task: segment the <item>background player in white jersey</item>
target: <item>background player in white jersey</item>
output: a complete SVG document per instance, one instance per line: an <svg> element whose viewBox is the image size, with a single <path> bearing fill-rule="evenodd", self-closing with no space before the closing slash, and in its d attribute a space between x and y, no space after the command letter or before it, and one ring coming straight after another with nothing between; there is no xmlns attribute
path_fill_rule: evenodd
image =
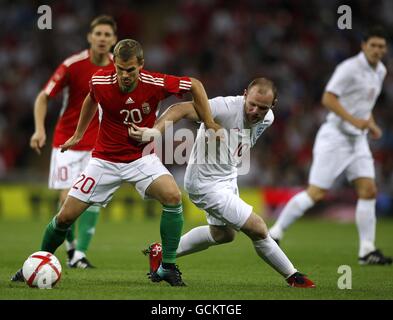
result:
<svg viewBox="0 0 393 320"><path fill-rule="evenodd" d="M59 92L63 92L63 106L57 122L53 138L49 180L49 188L59 190L59 207L63 204L70 188L75 180L88 163L96 138L98 130L98 120L97 116L89 127L83 141L67 153L60 153L60 146L72 135L77 125L83 101L89 91L89 81L92 75L100 69L109 69L113 64L110 50L116 42L116 24L112 17L103 15L92 20L87 38L90 48L73 55L61 63L44 88L38 95L36 99L34 109L35 131L31 138L30 145L39 155L46 141L45 122L49 99L54 98ZM68 266L76 268L89 268L93 267L86 257L86 252L93 236L98 218L99 208L92 205L78 220L77 241L74 236L75 223L72 227L65 242L68 258Z"/></svg>
<svg viewBox="0 0 393 320"><path fill-rule="evenodd" d="M262 218L254 212L252 207L242 200L239 196L237 184L237 168L244 156L255 143L264 130L272 124L274 117L272 109L277 101L277 91L272 81L264 78L258 78L250 83L243 96L217 97L208 101L215 121L220 124L227 133L222 135L222 140L211 149L208 145L216 140L206 139L204 123L200 128L190 156L185 175L185 188L192 202L198 207L206 212L208 225L194 228L182 236L176 254L179 257L203 250L211 246L233 241L237 231L241 230L250 238L258 255L283 276L291 286L309 288L315 287L314 283L304 275L298 272L277 244L270 236L266 225ZM157 131L164 132L165 121L176 122L183 118L195 121L200 121L192 103L187 102L173 105L160 118L154 127ZM159 263L160 256L157 252L157 244L153 244L145 253L150 253L150 276L153 280L155 276L155 270ZM139 128L134 126L134 138L142 142L145 135L150 135L154 129ZM215 158L217 149L226 151L228 157ZM208 159L203 158L207 149ZM230 141L235 138L236 144Z"/></svg>
<svg viewBox="0 0 393 320"><path fill-rule="evenodd" d="M345 173L348 180L352 182L358 197L356 208L356 222L358 230L360 243L358 255L360 264L369 264L386 265L392 263L392 259L383 255L375 246L375 235L376 223L375 208L377 192L373 160L367 140L367 132L374 139L380 139L383 133L374 120L372 110L381 91L383 82L386 75L386 69L381 60L387 51L386 36L384 30L379 27L373 27L366 33L361 46L362 50L359 54L344 61L338 65L326 87L322 99L322 104L330 111L325 122L321 127L316 137L313 152L313 161L309 177L309 184L307 189L294 196L288 203L275 224L270 231L272 237L277 240L282 239L285 230L318 201L322 199L335 180L341 173Z"/></svg>

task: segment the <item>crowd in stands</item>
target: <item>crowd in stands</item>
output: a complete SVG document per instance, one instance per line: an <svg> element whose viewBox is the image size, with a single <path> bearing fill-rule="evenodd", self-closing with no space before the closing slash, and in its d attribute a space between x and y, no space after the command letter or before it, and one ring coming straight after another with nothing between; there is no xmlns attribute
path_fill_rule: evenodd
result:
<svg viewBox="0 0 393 320"><path fill-rule="evenodd" d="M0 63L1 67L0 88L0 181L11 181L30 178L45 182L48 170L51 132L61 107L61 97L51 102L47 122L49 140L44 154L39 157L29 148L29 139L34 130L33 115L34 99L58 64L71 54L87 47L86 34L90 20L100 14L112 14L118 23L118 38L134 38L144 46L146 69L179 75L190 75L202 81L209 96L240 95L253 78L263 76L273 79L279 88L279 102L275 112L275 122L261 138L252 154L251 174L240 178L241 185L266 186L298 186L306 184L312 157L312 148L316 132L328 113L320 102L324 86L338 63L359 51L362 32L368 25L381 24L390 32L389 51L384 61L388 69L383 91L374 110L375 119L383 129L384 135L382 139L371 143L376 165L378 188L383 195L393 198L393 36L393 2L389 0L373 0L351 1L352 17L352 29L339 30L337 23L340 14L336 12L342 1L324 0L250 0L234 1L230 0L126 1L88 1L69 0L47 2L52 10L52 30L39 30L37 26L37 1L2 1L0 7ZM184 168L173 167L180 176Z"/></svg>

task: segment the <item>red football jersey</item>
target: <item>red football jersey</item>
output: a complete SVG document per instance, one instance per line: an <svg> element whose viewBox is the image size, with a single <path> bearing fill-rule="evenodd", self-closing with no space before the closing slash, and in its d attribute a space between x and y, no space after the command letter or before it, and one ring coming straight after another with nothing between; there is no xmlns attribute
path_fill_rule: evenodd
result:
<svg viewBox="0 0 393 320"><path fill-rule="evenodd" d="M66 59L57 69L44 87L44 91L49 97L53 97L63 89L63 104L55 129L52 145L54 147L58 147L67 141L73 134L77 126L82 105L85 98L89 91L89 82L93 74L100 70L112 70L114 66L112 62L106 66L97 66L90 61L90 57L89 50L85 50ZM99 124L98 119L98 114L90 124L82 140L71 149L76 150L92 150L94 146L97 136ZM112 54L109 59L112 61Z"/></svg>
<svg viewBox="0 0 393 320"><path fill-rule="evenodd" d="M190 91L191 87L191 80L187 77L180 77L141 70L138 83L135 89L129 93L122 93L118 83L115 68L110 71L98 71L92 78L90 84L90 97L101 106L102 113L99 132L95 147L93 151L93 157L113 162L129 163L141 157L146 144L141 144L135 140L129 137L128 130L132 122L141 127L153 127L158 112L157 108L160 101L171 95L181 96L185 93Z"/></svg>

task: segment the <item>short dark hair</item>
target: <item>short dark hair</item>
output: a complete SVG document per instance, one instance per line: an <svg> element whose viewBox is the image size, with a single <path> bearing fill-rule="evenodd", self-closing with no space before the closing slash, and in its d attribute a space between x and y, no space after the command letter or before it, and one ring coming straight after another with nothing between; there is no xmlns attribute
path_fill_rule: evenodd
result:
<svg viewBox="0 0 393 320"><path fill-rule="evenodd" d="M144 56L142 47L138 41L131 39L123 39L117 43L113 51L114 59L119 58L123 61L127 61L133 57L136 57L140 65L143 64Z"/></svg>
<svg viewBox="0 0 393 320"><path fill-rule="evenodd" d="M370 38L375 37L382 38L386 40L387 40L387 33L385 29L381 26L380 25L376 25L374 26L370 26L363 34L362 40L365 42L367 42Z"/></svg>
<svg viewBox="0 0 393 320"><path fill-rule="evenodd" d="M116 34L117 30L117 25L115 21L112 16L106 15L100 15L93 19L91 23L90 22L90 27L89 32L92 32L95 27L99 25L109 25L113 30L114 34Z"/></svg>
<svg viewBox="0 0 393 320"><path fill-rule="evenodd" d="M277 88L272 80L262 77L258 78L257 78L251 81L247 88L247 91L250 91L251 88L255 86L257 86L265 92L268 90L272 90L273 94L273 100L272 107L273 105L274 107L278 100L278 92Z"/></svg>

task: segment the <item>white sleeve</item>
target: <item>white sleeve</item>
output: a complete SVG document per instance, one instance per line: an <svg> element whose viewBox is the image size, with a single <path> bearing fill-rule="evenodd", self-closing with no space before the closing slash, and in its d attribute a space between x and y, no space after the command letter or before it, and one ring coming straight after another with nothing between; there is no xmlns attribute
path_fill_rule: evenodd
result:
<svg viewBox="0 0 393 320"><path fill-rule="evenodd" d="M334 72L326 86L325 90L326 92L330 92L338 96L341 96L346 90L351 83L353 79L353 72L351 66L348 62L344 62L337 66Z"/></svg>

